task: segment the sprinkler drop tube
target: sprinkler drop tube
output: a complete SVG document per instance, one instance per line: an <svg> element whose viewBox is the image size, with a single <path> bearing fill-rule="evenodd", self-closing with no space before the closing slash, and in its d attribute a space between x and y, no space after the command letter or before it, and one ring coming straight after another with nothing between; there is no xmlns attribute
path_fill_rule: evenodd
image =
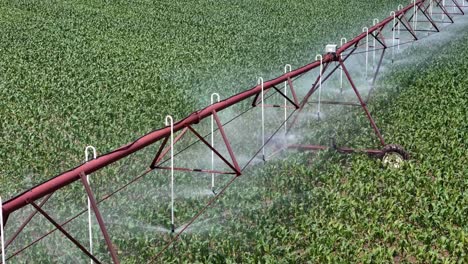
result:
<svg viewBox="0 0 468 264"><path fill-rule="evenodd" d="M173 124L172 126L153 131L143 136L132 142L112 151L60 174L17 195L2 204L3 224L6 223L11 213L22 208L39 199L81 179L82 172L86 175L91 174L144 148L160 140L168 137L175 132L183 130L188 126L197 124L202 120L211 116L216 113L247 99L260 94L264 90L272 89L274 86L279 85L290 79L294 78L320 66L323 63L329 63L337 60L333 54L324 54L322 62L316 61L294 70L272 80L264 82L263 86L258 85L198 111L194 112L187 117ZM362 33L343 45L337 51L335 56L341 57L342 54L368 36L368 33ZM388 17L378 24L369 29L369 34L378 31L382 27L392 22L393 17ZM397 17L409 11L414 5L410 5L396 12ZM417 4L423 3L428 0L418 0Z"/></svg>
<svg viewBox="0 0 468 264"><path fill-rule="evenodd" d="M93 248L92 229L92 213L91 202L89 196L87 197L88 209L88 225L89 245L89 253L93 255ZM89 162L90 161L89 156L89 151L90 149L93 153L93 159L96 159L97 156L95 147L91 146L87 146L85 149L85 162ZM89 175L86 175L86 180L88 184L89 186L90 184L90 180ZM90 260L91 264L95 263L92 259Z"/></svg>
<svg viewBox="0 0 468 264"><path fill-rule="evenodd" d="M319 76L319 89L318 100L317 117L320 122L321 119L320 113L321 111L321 97L322 83L323 65L323 59L322 55L316 55L315 60L319 60L320 61Z"/></svg>
<svg viewBox="0 0 468 264"><path fill-rule="evenodd" d="M367 82L368 78L368 64L369 54L368 56L369 48L369 29L366 27L364 27L362 31L366 33L366 51L365 55L366 59L365 74L365 79Z"/></svg>
<svg viewBox="0 0 468 264"><path fill-rule="evenodd" d="M214 149L214 118L212 114L211 119L211 145ZM211 96L211 105L215 104L214 103L214 96L218 97L217 98L217 102L221 101L220 100L220 95L217 93L213 93ZM211 189L213 192L214 194L215 186L215 174L213 171L212 176ZM211 154L211 170L214 171L214 152L212 149Z"/></svg>
<svg viewBox="0 0 468 264"><path fill-rule="evenodd" d="M171 228L172 234L174 231L174 153L173 149L174 143L174 127L173 118L170 116L166 116L165 123L166 126L170 126L170 146L171 174L171 186L170 184L171 192Z"/></svg>
<svg viewBox="0 0 468 264"><path fill-rule="evenodd" d="M265 163L266 159L265 150L265 126L264 107L264 81L262 77L259 77L258 80L258 85L262 86L261 87L261 125L262 143L262 159Z"/></svg>
<svg viewBox="0 0 468 264"><path fill-rule="evenodd" d="M287 133L287 113L288 115L287 106L287 100L285 97L284 102L284 127L285 131L284 132L284 137L285 143L286 145ZM292 70L292 66L290 64L286 64L284 68L284 73L286 74ZM284 95L287 96L287 93L288 81L285 81L284 84Z"/></svg>

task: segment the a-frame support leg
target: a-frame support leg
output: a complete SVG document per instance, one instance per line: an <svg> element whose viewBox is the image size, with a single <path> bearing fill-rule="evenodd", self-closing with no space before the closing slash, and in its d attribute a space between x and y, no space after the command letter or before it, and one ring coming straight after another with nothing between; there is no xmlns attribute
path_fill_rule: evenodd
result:
<svg viewBox="0 0 468 264"><path fill-rule="evenodd" d="M114 263L114 264L118 264L120 263L116 253L115 249L112 244L110 237L105 226L105 224L101 214L97 206L97 204L95 198L91 189L86 179L86 176L83 171L80 175L81 181L85 189L92 207L102 233L106 242L109 252Z"/></svg>
<svg viewBox="0 0 468 264"><path fill-rule="evenodd" d="M30 202L31 205L61 232L74 244L84 253L89 257L95 262L100 264L101 262L97 259L80 243L59 224L50 216L39 206L33 202Z"/></svg>
<svg viewBox="0 0 468 264"><path fill-rule="evenodd" d="M381 144L384 146L385 142L381 134L372 117L367 107L354 83L342 59L339 59L339 62L346 76L356 95L369 120L374 131L379 139Z"/></svg>
<svg viewBox="0 0 468 264"><path fill-rule="evenodd" d="M37 210L33 212L26 218L26 219L12 236L7 242L5 246L5 249L11 244L24 229L26 226L38 212ZM54 193L52 193L48 195L40 202L41 203L37 206L41 207L47 202L52 195Z"/></svg>

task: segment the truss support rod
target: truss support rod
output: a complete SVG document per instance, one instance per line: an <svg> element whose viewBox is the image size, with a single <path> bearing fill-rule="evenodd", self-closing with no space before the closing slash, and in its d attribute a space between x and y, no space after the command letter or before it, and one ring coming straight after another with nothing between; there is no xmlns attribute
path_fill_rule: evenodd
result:
<svg viewBox="0 0 468 264"><path fill-rule="evenodd" d="M161 154L169 139L169 136L168 136L164 138L163 141L160 146L157 153L156 153L155 157L152 162L150 166L150 168L154 168L160 161L164 155L161 155Z"/></svg>
<svg viewBox="0 0 468 264"><path fill-rule="evenodd" d="M355 93L371 124L371 125L379 139L381 144L384 146L385 142L381 134L372 117L367 107L354 83L347 69L344 64L344 63L340 58L339 63L340 63L349 82Z"/></svg>
<svg viewBox="0 0 468 264"><path fill-rule="evenodd" d="M223 126L220 120L218 115L217 115L216 111L213 110L212 114L214 117L221 134L231 159L233 163L235 168L236 168L237 176L240 176L241 174L241 170L239 166L236 158L233 151L226 134L225 133Z"/></svg>
<svg viewBox="0 0 468 264"><path fill-rule="evenodd" d="M235 175L238 173L234 172L230 172L215 170L194 169L187 168L174 167L174 171L192 172L205 173L211 173L225 175ZM159 166L154 169L166 170L170 170L173 168L169 167Z"/></svg>
<svg viewBox="0 0 468 264"><path fill-rule="evenodd" d="M291 124L288 129L289 132L291 129L296 123L302 110L308 102L310 98L310 97L316 90L317 85L319 81L320 76L319 76L312 87L311 88L308 93L303 99L301 102L300 107L298 110L298 114L296 114L291 122ZM327 81L340 67L339 63L331 72L327 74L327 75L322 81L323 83ZM357 50L357 47L353 47L349 54L342 60L345 61ZM325 71L328 68L329 64L326 64L323 70ZM341 53L340 58L342 55Z"/></svg>
<svg viewBox="0 0 468 264"><path fill-rule="evenodd" d="M160 150L166 145L168 140L169 140L170 134L165 140L158 151L158 156L157 154L154 160L153 159L152 167L156 166L164 157L170 150L170 146L165 149L161 152ZM184 128L180 134L173 140L174 144L175 144L179 141L180 141L187 131L187 128Z"/></svg>
<svg viewBox="0 0 468 264"><path fill-rule="evenodd" d="M437 4L438 7L442 10L443 14L445 14L449 19L451 23L454 23L454 21L452 17L451 17L449 13L446 9L445 6L440 3L442 1L438 0L434 0ZM444 20L444 19L445 18L441 19Z"/></svg>
<svg viewBox="0 0 468 264"><path fill-rule="evenodd" d="M114 264L118 264L120 263L116 253L115 249L112 244L110 237L105 226L105 224L101 214L99 210L94 196L90 186L89 185L86 179L86 176L84 172L80 173L81 181L88 196L91 206L96 218L107 245L109 252L114 263Z"/></svg>
<svg viewBox="0 0 468 264"><path fill-rule="evenodd" d="M321 80L321 77L323 74L328 68L330 64L331 63L328 63L322 67L320 67L321 73L320 71L319 75L309 91L306 95L302 100L300 106L299 111L303 110L302 109L306 104L310 97L316 90L318 85ZM318 61L321 62L323 61ZM322 81L323 83L323 80Z"/></svg>
<svg viewBox="0 0 468 264"><path fill-rule="evenodd" d="M410 33L417 42L418 38L415 33L409 24L411 23L408 23L408 25L405 23L403 21L399 16L398 19L400 22Z"/></svg>
<svg viewBox="0 0 468 264"><path fill-rule="evenodd" d="M383 48L382 53L379 60L376 71L375 71L372 83L371 89L373 89L375 88L375 84L379 73L380 73L381 66L383 62L384 56L386 52L386 49L384 49Z"/></svg>
<svg viewBox="0 0 468 264"><path fill-rule="evenodd" d="M35 201L61 188L79 180L81 173L90 174L118 161L170 135L170 128L167 127L151 132L126 145L122 146L87 163L82 164L65 172L59 174L47 181L33 187L17 195L5 202L2 207L4 219L4 224L11 213L29 204L29 201ZM249 99L257 94L261 92L262 88L258 85L243 92L239 93L213 105L204 108L193 113L174 124L174 131L177 132L189 125L197 124L202 120L210 116L213 111L218 112L223 110L242 101ZM268 91L275 85L281 84L289 78L294 78L319 67L321 62L315 61L264 83L264 90ZM336 60L335 56L339 57L345 51L359 43L362 39L366 38L366 33L362 33L338 49L336 55L326 54L323 57L323 63L330 63ZM369 33L377 31L384 25L391 23L393 17L389 17L369 29ZM414 6L410 5L396 12L397 18L407 12ZM416 0L418 4L427 0Z"/></svg>
<svg viewBox="0 0 468 264"><path fill-rule="evenodd" d="M420 5L419 8L422 13L431 24L437 32L441 32L440 31L438 27L432 18L432 16L427 14L427 8L423 9Z"/></svg>
<svg viewBox="0 0 468 264"><path fill-rule="evenodd" d="M287 102L290 102L294 107L294 108L298 109L299 107L299 105L295 102L289 98L280 90L275 86L271 87L275 90L281 95L285 98L285 108L289 107L287 106Z"/></svg>
<svg viewBox="0 0 468 264"><path fill-rule="evenodd" d="M365 98L365 103L367 104L371 97L372 93L375 89L375 85L378 75L380 72L380 70L383 60L386 50L384 49L380 57L377 69L375 73L374 74L373 80L371 85L371 89L369 91L366 100Z"/></svg>
<svg viewBox="0 0 468 264"><path fill-rule="evenodd" d="M299 101L296 94L293 84L290 77L288 77L287 80L287 82L290 88L291 92L293 96L294 101L296 105L299 105ZM288 72L284 74L286 74L291 72L291 70Z"/></svg>
<svg viewBox="0 0 468 264"><path fill-rule="evenodd" d="M7 242L5 246L6 248L13 242L26 226L38 212L37 210L36 210L32 212L21 225L13 235ZM49 199L52 195L54 193L50 193L52 194L49 194L40 202L39 207L42 207Z"/></svg>
<svg viewBox="0 0 468 264"><path fill-rule="evenodd" d="M210 148L210 150L220 158L237 174L239 173L238 169L233 165L225 158L223 157L219 151L218 151L205 140L195 129L190 126L187 128L201 141Z"/></svg>
<svg viewBox="0 0 468 264"><path fill-rule="evenodd" d="M59 224L39 206L33 202L29 203L40 213L51 223L60 231L74 244L84 253L89 257L95 262L98 263L102 263L97 259L80 243ZM86 176L84 176L83 178L85 182L86 180Z"/></svg>
<svg viewBox="0 0 468 264"><path fill-rule="evenodd" d="M426 18L431 25L435 28L438 33L439 31L439 30L437 26L434 22L432 18L432 10L431 12L430 10L431 14L429 17L427 14L428 9L431 9L432 7L432 0L431 0L431 4L426 7L422 8L421 6L425 5L423 4L425 3L421 3L417 5L417 10L418 8L421 12ZM409 20L412 20L414 16L414 14L411 16L410 16ZM414 29L414 31L425 31L423 30L418 30Z"/></svg>
<svg viewBox="0 0 468 264"><path fill-rule="evenodd" d="M461 13L461 15L465 15L465 13L462 8L458 2L458 0L453 0L453 2L455 5L454 10L456 6L456 10L457 8Z"/></svg>

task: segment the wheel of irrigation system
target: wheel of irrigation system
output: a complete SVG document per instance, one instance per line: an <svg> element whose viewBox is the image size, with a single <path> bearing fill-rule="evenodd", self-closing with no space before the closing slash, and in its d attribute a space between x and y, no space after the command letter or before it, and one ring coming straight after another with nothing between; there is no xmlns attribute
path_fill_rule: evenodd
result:
<svg viewBox="0 0 468 264"><path fill-rule="evenodd" d="M399 145L395 144L390 144L385 146L382 150L382 160L385 166L397 169L401 167L404 161L409 159L409 153L405 151L403 147Z"/></svg>

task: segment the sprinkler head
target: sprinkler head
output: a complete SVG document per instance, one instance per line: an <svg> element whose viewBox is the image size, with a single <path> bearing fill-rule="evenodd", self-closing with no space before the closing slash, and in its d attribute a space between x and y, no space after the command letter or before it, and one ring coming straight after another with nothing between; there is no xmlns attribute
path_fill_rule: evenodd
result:
<svg viewBox="0 0 468 264"><path fill-rule="evenodd" d="M320 112L317 112L317 115L318 121L321 121L321 117Z"/></svg>
<svg viewBox="0 0 468 264"><path fill-rule="evenodd" d="M175 231L175 225L173 224L171 224L171 233L173 234Z"/></svg>
<svg viewBox="0 0 468 264"><path fill-rule="evenodd" d="M214 195L216 196L217 194L214 188L211 189L213 190L211 190Z"/></svg>

